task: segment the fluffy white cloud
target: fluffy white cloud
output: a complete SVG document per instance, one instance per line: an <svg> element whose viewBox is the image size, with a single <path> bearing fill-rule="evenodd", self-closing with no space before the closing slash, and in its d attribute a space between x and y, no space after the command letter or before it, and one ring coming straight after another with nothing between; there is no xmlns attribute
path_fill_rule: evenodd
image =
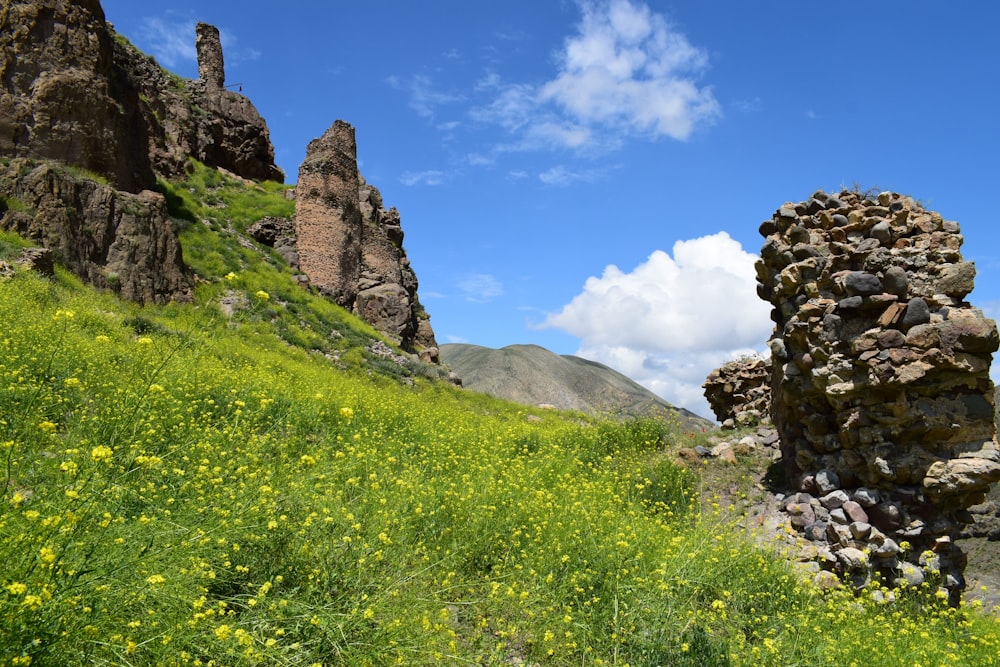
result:
<svg viewBox="0 0 1000 667"><path fill-rule="evenodd" d="M636 380L674 404L711 417L700 386L712 369L740 354L763 350L772 328L769 305L756 296L755 255L747 252L725 232L675 243L672 255L657 249L646 261L627 274L611 264L600 277L587 278L582 292L558 312L549 314L540 327L560 329L581 339L578 355L609 365Z"/></svg>
<svg viewBox="0 0 1000 667"><path fill-rule="evenodd" d="M662 15L653 12L646 4L629 0L584 0L581 4L583 16L576 33L566 39L557 57L559 68L552 79L540 85L503 82L496 73L490 73L475 86L478 93L491 95L490 100L471 111L472 119L501 126L516 138L495 148L499 152L562 148L586 151L615 149L628 135L663 136L686 140L697 127L712 123L722 113L710 87L698 85L697 78L707 65L707 53L691 44L684 35L674 30Z"/></svg>
<svg viewBox="0 0 1000 667"><path fill-rule="evenodd" d="M629 0L600 0L583 2L583 17L577 34L567 39L560 55L561 70L556 78L543 86L540 92L540 100L555 102L572 117L583 123L599 123L626 130L666 136L682 140L688 138L698 124L711 122L720 114L720 108L710 88L697 86L696 76L707 65L707 56L704 51L691 45L685 36L673 30L664 17L653 12L645 4L634 4Z"/></svg>

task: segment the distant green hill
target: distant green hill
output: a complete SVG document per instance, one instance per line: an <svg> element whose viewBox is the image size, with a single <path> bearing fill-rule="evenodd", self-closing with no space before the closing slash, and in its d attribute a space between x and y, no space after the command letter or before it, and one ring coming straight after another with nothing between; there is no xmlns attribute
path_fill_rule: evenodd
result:
<svg viewBox="0 0 1000 667"><path fill-rule="evenodd" d="M658 417L676 417L684 429L689 430L713 427L714 423L682 408L677 408L624 375L602 364L571 355L558 355L538 345L513 345L498 349L466 344L447 344L441 346L441 360L461 377L466 388L528 405L550 405L560 409L581 411L589 414Z"/></svg>

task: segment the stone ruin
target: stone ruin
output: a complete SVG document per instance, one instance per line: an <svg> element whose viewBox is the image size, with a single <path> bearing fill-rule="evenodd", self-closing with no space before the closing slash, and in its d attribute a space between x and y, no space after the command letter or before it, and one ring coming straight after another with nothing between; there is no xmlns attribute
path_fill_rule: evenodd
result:
<svg viewBox="0 0 1000 667"><path fill-rule="evenodd" d="M988 372L999 341L996 324L964 300L973 288L975 265L962 259L960 227L908 197L886 191L870 197L847 190L831 196L819 190L805 202L785 204L759 228L766 240L757 264L758 296L770 302L776 327L770 345L773 362L772 418L781 438L782 457L791 483L801 489L784 504L793 524L819 545L815 557L823 568L837 572L861 587L876 572L891 585L919 584L930 570L955 604L964 586L965 555L951 541L972 518L966 508L981 502L991 483L1000 479L1000 457L994 437L994 387Z"/></svg>
<svg viewBox="0 0 1000 667"><path fill-rule="evenodd" d="M199 80L204 83L206 89L212 89L216 90L225 88L225 79L224 62L220 34L217 27L199 21L196 26L196 46Z"/></svg>
<svg viewBox="0 0 1000 667"><path fill-rule="evenodd" d="M724 430L770 423L770 407L772 366L770 357L748 356L727 363L711 372L703 385L704 394L712 410Z"/></svg>
<svg viewBox="0 0 1000 667"><path fill-rule="evenodd" d="M301 165L296 193L295 236L300 269L321 292L360 317L407 351L418 353L423 360L437 364L439 352L429 318L418 301L416 276L405 253L399 212L394 208L385 210L379 190L368 184L358 171L355 132L350 124L338 120L321 137L310 142L305 159Z"/></svg>

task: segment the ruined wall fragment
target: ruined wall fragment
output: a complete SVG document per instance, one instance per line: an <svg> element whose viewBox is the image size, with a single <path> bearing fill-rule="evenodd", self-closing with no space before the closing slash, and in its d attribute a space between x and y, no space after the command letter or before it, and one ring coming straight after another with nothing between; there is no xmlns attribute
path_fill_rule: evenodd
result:
<svg viewBox="0 0 1000 667"><path fill-rule="evenodd" d="M417 352L427 361L438 362L438 348L429 320L417 297L417 279L403 248L403 234L399 213L395 208L385 209L378 189L367 183L358 171L355 132L350 124L337 120L323 136L309 143L306 157L300 168L296 199L295 234L300 268L319 290L359 316L404 349Z"/></svg>
<svg viewBox="0 0 1000 667"><path fill-rule="evenodd" d="M731 361L712 371L703 385L704 394L718 421L727 429L750 426L770 422L770 386L772 370L770 357L749 356L744 358Z"/></svg>
<svg viewBox="0 0 1000 667"><path fill-rule="evenodd" d="M759 229L766 240L757 267L758 294L772 304L776 330L770 344L773 359L772 410L788 472L808 498L798 498L800 527L809 535L830 542L842 568L852 568L851 549L869 548L875 556L872 565L896 577L900 571L900 542L910 542L915 554L935 548L949 564L941 582L952 594L961 589L964 558L952 550L950 540L969 517L964 509L981 501L990 484L1000 479L1000 459L994 438L994 388L988 371L999 341L996 324L964 299L972 290L976 267L962 258L960 228L906 196L885 192L869 197L848 190L832 196L820 191L804 202L783 204Z"/></svg>

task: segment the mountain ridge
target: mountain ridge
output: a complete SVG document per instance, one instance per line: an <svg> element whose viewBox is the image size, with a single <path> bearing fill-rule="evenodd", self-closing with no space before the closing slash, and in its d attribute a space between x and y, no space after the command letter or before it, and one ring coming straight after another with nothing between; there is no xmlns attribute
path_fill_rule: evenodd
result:
<svg viewBox="0 0 1000 667"><path fill-rule="evenodd" d="M451 343L440 346L441 360L461 377L465 388L529 405L547 405L566 410L575 410L591 414L676 418L683 428L696 430L712 427L714 423L685 409L674 406L625 375L601 363L571 355L560 355L535 344L516 344L497 349L476 345Z"/></svg>

